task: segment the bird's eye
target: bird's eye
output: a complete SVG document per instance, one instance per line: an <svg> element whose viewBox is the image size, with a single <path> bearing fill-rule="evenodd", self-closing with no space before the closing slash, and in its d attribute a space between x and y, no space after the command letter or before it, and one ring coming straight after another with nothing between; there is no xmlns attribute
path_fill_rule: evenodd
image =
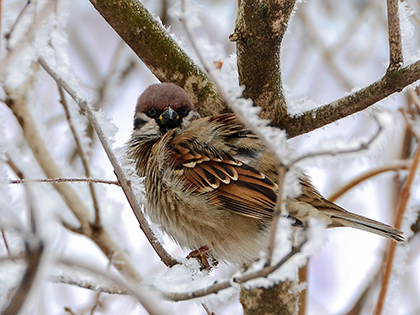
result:
<svg viewBox="0 0 420 315"><path fill-rule="evenodd" d="M189 109L186 107L181 107L179 111L179 113L181 116L185 116L189 113Z"/></svg>
<svg viewBox="0 0 420 315"><path fill-rule="evenodd" d="M151 107L148 111L148 114L153 117L154 117L158 114L157 113L156 109L152 107L152 109Z"/></svg>

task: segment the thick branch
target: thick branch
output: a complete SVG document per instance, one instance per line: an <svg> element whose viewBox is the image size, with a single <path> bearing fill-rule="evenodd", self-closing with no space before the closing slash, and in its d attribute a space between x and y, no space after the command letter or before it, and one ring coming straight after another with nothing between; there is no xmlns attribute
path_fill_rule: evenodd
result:
<svg viewBox="0 0 420 315"><path fill-rule="evenodd" d="M289 137L294 137L311 131L365 109L385 98L397 92L401 91L407 86L420 79L420 60L408 66L394 71L387 72L384 77L368 86L337 100L313 110L306 112L302 115L293 117L287 116L280 124L276 124L277 127L286 129Z"/></svg>
<svg viewBox="0 0 420 315"><path fill-rule="evenodd" d="M400 68L403 63L402 44L401 37L401 33L398 12L399 0L387 0L388 29L389 52L390 56L390 60L389 64L388 71L393 71Z"/></svg>
<svg viewBox="0 0 420 315"><path fill-rule="evenodd" d="M239 83L245 85L244 97L253 99L255 105L262 107L261 118L273 120L274 124L280 126L285 116L287 116L286 102L282 91L282 87L280 65L280 50L281 42L286 31L291 13L294 7L295 1L275 0L268 1L248 0L243 0L238 10L235 33L231 35L230 39L237 42L238 67Z"/></svg>
<svg viewBox="0 0 420 315"><path fill-rule="evenodd" d="M138 0L90 0L96 9L110 25L132 49L139 57L156 77L162 82L172 82L184 88L188 93L199 112L204 116L213 115L226 111L226 107L220 95L207 75L204 73L170 36L160 23L157 22Z"/></svg>

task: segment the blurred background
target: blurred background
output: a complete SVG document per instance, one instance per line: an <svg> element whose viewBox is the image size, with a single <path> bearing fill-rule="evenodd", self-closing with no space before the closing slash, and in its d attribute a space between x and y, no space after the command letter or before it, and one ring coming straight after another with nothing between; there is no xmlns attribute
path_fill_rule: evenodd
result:
<svg viewBox="0 0 420 315"><path fill-rule="evenodd" d="M386 11L386 0L308 0L298 3L284 40L281 51L283 80L291 112L298 113L308 106L323 105L376 81L385 74L389 59ZM62 38L72 68L95 108L100 109L117 128L112 146L118 151L130 137L136 99L147 86L159 82L86 0L65 1L51 2L57 6L58 23L68 36ZM289 140L297 155L329 148L356 147L374 135L379 126L371 116L376 114L384 130L368 149L350 155L324 156L306 160L300 165L311 177L315 185L326 197L355 177L373 168L410 156L410 141L405 138L406 124L398 109L409 105L408 92L403 92L380 102L372 108L312 132ZM371 286L360 314L372 314L379 290L377 274L381 267L388 241L375 235L351 229L335 229L327 232L328 240L323 249L310 260L307 314L359 314L349 313L364 291ZM39 70L30 101L48 146L69 177L83 177L83 169L61 105L56 84L43 70ZM71 285L43 282L28 314L145 314L144 309L132 297L101 294ZM146 278L166 270L146 240L120 188L115 186L97 184L104 224L118 243L128 252L139 272ZM187 2L188 19L196 40L209 62L223 61L223 66L235 68L235 45L227 39L234 29L238 0L196 0ZM407 171L383 173L357 186L338 199L336 203L351 211L392 225L401 187ZM420 314L420 240L416 234L399 254L401 260L395 265L399 275L391 285L387 314L413 315ZM50 242L51 255L89 261L105 271L109 261L89 239L70 232L59 225L45 224L45 236ZM28 178L44 178L43 174L26 145L19 125L7 106L0 102L0 153L5 154L28 173ZM401 1L401 21L405 61L407 65L419 59L419 0ZM178 18L180 4L173 0L142 2L176 37L191 56L195 54ZM36 184L34 189L40 193L31 202L45 216L59 215L71 219L65 205L49 184ZM86 126L86 132L91 139L89 155L93 175L97 178L115 180L113 170L97 138L87 126L87 122L82 118L80 124ZM24 226L28 220L28 198L24 187L4 184L1 204L7 203ZM4 36L11 28L28 1L4 0L1 4L1 52L5 55L7 42ZM209 305L216 314L242 314L236 293L228 297L209 299ZM206 314L199 302L171 303L175 314ZM4 78L25 75L27 54L23 52L15 58ZM20 272L12 266L0 268L0 291L6 291ZM22 240L17 232L5 231L10 251L16 256L22 249ZM187 256L165 236L157 232L169 252L177 257ZM420 208L417 175L409 210L412 215ZM236 271L235 267L222 265L212 273L212 277L228 277ZM15 179L16 175L8 164L2 161L2 186L5 178ZM74 184L81 193L88 195L88 185ZM6 244L0 240L0 256L7 256ZM410 222L405 220L404 232L409 231Z"/></svg>

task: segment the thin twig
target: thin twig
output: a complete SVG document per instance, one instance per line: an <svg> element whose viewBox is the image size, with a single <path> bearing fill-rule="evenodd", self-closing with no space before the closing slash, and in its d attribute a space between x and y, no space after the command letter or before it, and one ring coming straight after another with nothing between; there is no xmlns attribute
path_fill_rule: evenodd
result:
<svg viewBox="0 0 420 315"><path fill-rule="evenodd" d="M374 141L374 140L378 138L383 128L382 126L376 117L377 116L373 116L378 125L378 129L375 134L373 134L370 138L370 139L365 142L362 142L359 147L355 148L334 150L328 149L321 151L306 154L302 155L295 159L290 162L287 166L287 167L291 167L293 165L306 159L321 156L328 155L335 156L341 154L345 154L359 152L364 150L368 150L371 145Z"/></svg>
<svg viewBox="0 0 420 315"><path fill-rule="evenodd" d="M6 50L9 51L10 49L10 44L9 46L10 40L10 39L17 25L25 12L31 3L31 0L28 0L27 2L21 10L18 15L11 27L10 29L4 36L6 40Z"/></svg>
<svg viewBox="0 0 420 315"><path fill-rule="evenodd" d="M60 102L64 109L66 118L75 141L77 150L82 162L83 167L87 178L91 178L91 173L89 164L87 156L83 147L81 143L81 140L75 127L73 122L65 95L62 87L58 84L58 89L60 97ZM95 226L98 227L101 225L100 212L100 208L95 187L92 182L88 182L89 188L91 194L94 211L95 216L94 223Z"/></svg>
<svg viewBox="0 0 420 315"><path fill-rule="evenodd" d="M98 291L96 295L95 303L91 310L90 315L93 315L95 311L100 304L100 297L102 293L102 292ZM109 259L109 261L106 268L106 272L110 273L110 269L112 265L113 256L115 255L112 255Z"/></svg>
<svg viewBox="0 0 420 315"><path fill-rule="evenodd" d="M90 178L47 178L45 179L27 179L13 180L9 181L9 184L16 184L37 183L52 183L69 182L73 182L78 183L76 182L85 183L96 183L121 186L120 185L118 181L105 180Z"/></svg>
<svg viewBox="0 0 420 315"><path fill-rule="evenodd" d="M387 71L390 72L399 69L403 63L402 45L401 36L401 32L399 18L399 0L387 0L388 27L389 54L390 56L389 66Z"/></svg>
<svg viewBox="0 0 420 315"><path fill-rule="evenodd" d="M280 166L278 172L278 191L276 205L274 210L272 219L271 223L269 240L267 252L267 258L265 264L266 267L271 264L272 256L275 245L276 235L278 222L279 220L280 214L282 214L284 209L285 201L283 197L283 188L285 175L288 170L285 166Z"/></svg>
<svg viewBox="0 0 420 315"><path fill-rule="evenodd" d="M121 288L127 292L124 294L129 294L135 298L146 310L150 314L160 315L161 314L170 314L168 308L162 303L158 303L158 293L149 286L145 285L140 285L136 286L108 272L84 263L70 259L58 259L58 263L84 270L88 271L90 273L98 275L106 279L111 281Z"/></svg>
<svg viewBox="0 0 420 315"><path fill-rule="evenodd" d="M11 256L11 254L10 250L6 236L5 231L2 226L1 231L2 237L6 250L8 254L8 256Z"/></svg>
<svg viewBox="0 0 420 315"><path fill-rule="evenodd" d="M77 219L83 232L83 234L92 239L107 256L114 252L118 253L118 262L115 266L123 276L128 277L137 281L141 281L141 277L126 253L112 238L110 234L102 227L98 228L93 225L90 220L90 214L91 212L79 195L70 184L66 182L60 183L53 183L54 188L60 195L68 207ZM29 108L27 101L26 94L21 91L6 86L4 87L7 97L6 103L16 117L22 128L24 136L35 158L47 177L54 178L59 178L64 177L61 169L58 165L48 149ZM28 75L25 88L30 89L30 84L32 77Z"/></svg>
<svg viewBox="0 0 420 315"><path fill-rule="evenodd" d="M2 73L8 66L12 65L15 60L19 55L19 52L24 50L25 47L31 43L33 39L36 36L38 29L44 25L44 20L48 15L51 7L56 0L48 0L43 3L43 6L38 9L37 12L35 21L29 26L27 32L25 32L23 36L17 40L15 45L10 49L8 50L8 54L4 58L0 59L0 72Z"/></svg>
<svg viewBox="0 0 420 315"><path fill-rule="evenodd" d="M292 247L291 251L283 258L276 264L271 266L267 266L262 269L252 273L232 278L232 279L221 282L216 282L212 285L204 289L197 290L192 292L182 293L162 293L165 298L169 300L176 301L184 301L206 296L226 289L230 287L235 283L239 284L243 284L251 280L262 277L264 278L280 268L291 258L295 255L300 252L302 248L307 241L306 237L298 246Z"/></svg>
<svg viewBox="0 0 420 315"><path fill-rule="evenodd" d="M420 136L417 131L412 124L406 114L401 107L400 109L399 107L399 111L402 115L408 127L411 132L415 137L416 139L420 139Z"/></svg>
<svg viewBox="0 0 420 315"><path fill-rule="evenodd" d="M398 207L397 215L395 221L395 228L401 229L402 222L404 214L410 198L410 192L411 188L420 160L420 150L418 146L410 169L409 174L401 193L399 202ZM381 315L384 306L390 280L397 243L395 242L391 242L387 258L386 267L379 296L374 314L377 315Z"/></svg>
<svg viewBox="0 0 420 315"><path fill-rule="evenodd" d="M23 277L11 300L10 299L9 304L5 310L4 309L2 315L14 315L18 314L27 298L33 286L35 280L39 272L40 268L41 261L44 251L44 245L41 240L36 239L34 236L31 240L31 244L25 242L26 249L25 258L27 263L27 267Z"/></svg>
<svg viewBox="0 0 420 315"><path fill-rule="evenodd" d="M348 73L344 71L339 67L340 64L334 58L335 52L325 45L323 40L310 18L307 14L305 9L302 9L298 11L303 22L305 26L306 31L312 39L315 44L319 49L322 55L332 74L336 77L346 90L349 90L355 86L346 75Z"/></svg>
<svg viewBox="0 0 420 315"><path fill-rule="evenodd" d="M210 309L206 304L202 303L201 304L207 315L216 315L216 313L210 310Z"/></svg>
<svg viewBox="0 0 420 315"><path fill-rule="evenodd" d="M338 189L329 196L328 199L333 202L339 198L348 191L358 185L362 182L380 174L391 171L398 171L404 169L409 169L411 165L411 161L401 160L403 161L397 161L371 169L359 175L343 186Z"/></svg>
<svg viewBox="0 0 420 315"><path fill-rule="evenodd" d="M50 66L46 60L40 57L39 62L41 65L47 72L77 103L93 127L114 169L114 171L125 194L130 205L134 212L139 223L149 242L166 266L172 266L178 262L168 253L157 239L144 216L133 191L131 188L131 182L126 177L112 149L111 145L106 136L88 101L79 95L68 82L67 82Z"/></svg>

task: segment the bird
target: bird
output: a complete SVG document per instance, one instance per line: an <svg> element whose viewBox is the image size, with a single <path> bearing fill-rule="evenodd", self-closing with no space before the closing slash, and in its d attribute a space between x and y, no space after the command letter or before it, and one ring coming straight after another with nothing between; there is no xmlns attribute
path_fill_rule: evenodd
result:
<svg viewBox="0 0 420 315"><path fill-rule="evenodd" d="M133 132L126 145L127 157L132 160L138 176L143 177L147 201L144 211L147 217L183 249L191 250L189 257L196 257L206 269L220 261L238 265L249 264L257 259L259 252L267 248L271 223L278 196L278 164L261 139L232 113L226 113L213 116L201 117L184 89L172 83L152 84L139 96L135 111ZM293 226L300 228L306 228L309 216L318 217L325 221L328 227L351 227L377 234L398 242L404 241L403 233L399 229L350 212L323 197L312 184L307 175L300 176L301 193L298 197L286 199L285 205Z"/></svg>

